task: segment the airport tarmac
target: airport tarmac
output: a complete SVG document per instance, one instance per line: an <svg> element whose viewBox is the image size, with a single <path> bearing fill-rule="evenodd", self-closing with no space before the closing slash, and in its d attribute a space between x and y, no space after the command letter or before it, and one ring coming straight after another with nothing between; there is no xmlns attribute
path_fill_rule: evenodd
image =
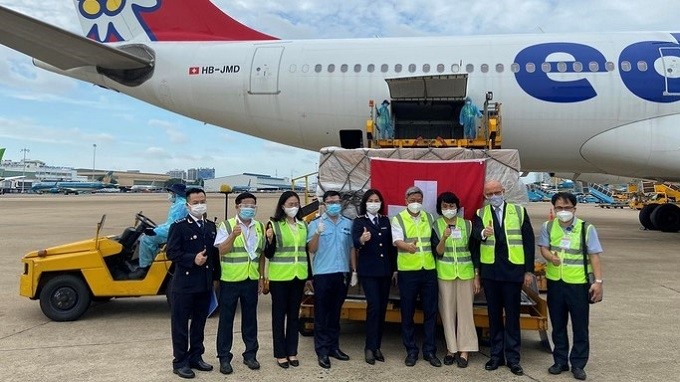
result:
<svg viewBox="0 0 680 382"><path fill-rule="evenodd" d="M0 195L0 359L0 381L156 381L181 380L172 373L169 311L164 296L114 300L92 306L79 321L71 322L52 322L41 313L39 302L18 296L18 286L22 256L29 251L93 237L97 220L105 213L107 218L103 233L109 235L120 234L124 228L133 223L135 213L141 211L157 222L163 222L169 205L164 194L102 194L98 195ZM597 226L604 249L604 302L591 307L591 358L586 370L590 381L679 381L680 311L680 234L640 231L636 211L625 209L604 210L592 205L578 205L577 215ZM259 310L260 371L252 371L240 362L244 347L239 334L235 335L233 374L226 377L217 371L197 373L195 380L322 380L345 381L375 380L534 381L572 381L571 372L552 377L546 370L552 363L551 355L540 347L538 332L523 331L522 364L526 375L517 377L504 367L490 373L482 368L488 358L488 347L482 347L479 353L472 355L468 369L445 366L436 369L421 359L412 369L402 364L405 354L397 325L389 325L382 345L387 362L370 366L363 361L363 324L354 322L343 323L340 343L342 349L353 358L347 362L332 360L332 369L326 370L317 366L312 337L300 337L300 367L284 370L275 365L272 353L271 326L271 299L261 295ZM216 366L215 351L217 318L210 318L206 326L204 360ZM259 194L257 219L267 219L273 212L279 194ZM549 203L531 203L528 208L536 232L548 213ZM224 213L224 195L209 195L209 215L222 217ZM438 356L445 355L443 333L438 335ZM238 314L234 331L241 331ZM234 196L230 196L229 207L232 214Z"/></svg>

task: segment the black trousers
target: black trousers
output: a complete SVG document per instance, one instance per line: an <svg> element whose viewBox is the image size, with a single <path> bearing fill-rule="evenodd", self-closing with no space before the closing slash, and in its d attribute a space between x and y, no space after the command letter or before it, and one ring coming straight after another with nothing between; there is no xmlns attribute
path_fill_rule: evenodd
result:
<svg viewBox="0 0 680 382"><path fill-rule="evenodd" d="M299 311L303 294L304 286L306 281L295 278L290 281L270 281L269 285L272 301L272 330L274 358L286 358L290 356L297 356L299 339L298 331L299 327Z"/></svg>
<svg viewBox="0 0 680 382"><path fill-rule="evenodd" d="M334 351L339 349L340 321L341 309L347 294L348 287L346 273L333 273L327 274L314 275L314 335L315 351L318 356L324 356L329 354Z"/></svg>
<svg viewBox="0 0 680 382"><path fill-rule="evenodd" d="M503 361L507 360L508 364L516 364L520 362L521 335L519 318L520 316L522 282L511 282L499 281L488 279L482 279L485 295L486 296L490 330L490 358ZM503 314L505 312L505 321Z"/></svg>
<svg viewBox="0 0 680 382"><path fill-rule="evenodd" d="M568 365L567 356L573 368L585 368L589 355L589 297L587 284L569 284L562 281L556 281L548 280L547 299L548 309L552 327L552 338L554 345L553 356L555 364ZM573 346L569 354L569 341L567 331L567 321L571 319L573 334Z"/></svg>
<svg viewBox="0 0 680 382"><path fill-rule="evenodd" d="M381 343L383 335L385 323L386 310L388 302L391 283L391 276L377 277L361 276L360 279L365 296L367 304L365 328L366 328L366 333L365 350L376 350L381 348Z"/></svg>
<svg viewBox="0 0 680 382"><path fill-rule="evenodd" d="M220 281L219 310L219 321L217 335L217 357L221 360L226 360L231 362L233 355L231 351L233 343L233 326L237 305L240 299L241 311L241 332L245 347L243 355L244 360L255 359L259 346L257 338L257 314L258 292L258 280L248 280L236 282L228 282Z"/></svg>
<svg viewBox="0 0 680 382"><path fill-rule="evenodd" d="M173 369L178 369L200 360L205 350L203 342L204 338L204 329L207 318L212 291L208 292L194 293L171 293L171 328L174 360L173 358ZM191 325L188 324L191 317Z"/></svg>
<svg viewBox="0 0 680 382"><path fill-rule="evenodd" d="M421 300L424 317L423 328L424 332L423 349L423 354L426 355L436 354L436 342L435 338L437 311L438 307L438 286L436 270L420 270L416 271L398 271L398 283L400 295L400 308L401 318L402 340L408 355L417 357L419 350L415 340L415 330L414 317L416 306L416 302L419 295Z"/></svg>

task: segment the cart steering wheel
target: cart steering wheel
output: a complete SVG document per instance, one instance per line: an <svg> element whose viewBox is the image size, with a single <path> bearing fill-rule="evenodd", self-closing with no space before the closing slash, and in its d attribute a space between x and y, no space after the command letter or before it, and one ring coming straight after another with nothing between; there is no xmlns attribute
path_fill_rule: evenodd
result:
<svg viewBox="0 0 680 382"><path fill-rule="evenodd" d="M136 219L141 222L144 226L146 226L150 228L154 228L158 225L152 220L144 215L140 212L136 214Z"/></svg>

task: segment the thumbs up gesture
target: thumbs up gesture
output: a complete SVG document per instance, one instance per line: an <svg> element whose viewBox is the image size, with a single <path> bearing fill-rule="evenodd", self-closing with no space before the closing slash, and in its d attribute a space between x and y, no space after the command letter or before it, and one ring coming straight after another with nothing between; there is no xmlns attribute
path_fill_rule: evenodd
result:
<svg viewBox="0 0 680 382"><path fill-rule="evenodd" d="M444 232L443 236L444 240L448 238L449 236L450 238L451 232L451 228L447 226L447 227Z"/></svg>
<svg viewBox="0 0 680 382"><path fill-rule="evenodd" d="M316 232L319 234L323 233L325 229L325 225L323 221L319 221L318 225L317 226Z"/></svg>
<svg viewBox="0 0 680 382"><path fill-rule="evenodd" d="M232 233L235 238L239 236L242 232L242 230L240 224L236 224L233 229Z"/></svg>
<svg viewBox="0 0 680 382"><path fill-rule="evenodd" d="M487 226L484 228L483 233L484 236L487 237L493 236L494 234L493 224L492 221L489 221Z"/></svg>
<svg viewBox="0 0 680 382"><path fill-rule="evenodd" d="M371 234L367 229L365 226L362 235L360 236L360 240L361 244L364 244L371 239Z"/></svg>
<svg viewBox="0 0 680 382"><path fill-rule="evenodd" d="M271 244L273 237L274 233L273 230L271 222L270 221L267 225L266 232L265 230L265 235L269 243L270 242Z"/></svg>

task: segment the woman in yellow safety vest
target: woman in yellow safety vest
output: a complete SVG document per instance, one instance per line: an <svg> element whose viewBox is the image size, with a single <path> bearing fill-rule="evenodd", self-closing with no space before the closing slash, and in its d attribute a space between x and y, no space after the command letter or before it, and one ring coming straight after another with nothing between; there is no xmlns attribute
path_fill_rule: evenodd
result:
<svg viewBox="0 0 680 382"><path fill-rule="evenodd" d="M439 311L443 325L447 348L447 354L444 358L444 364L451 365L456 362L458 367L467 367L469 352L478 352L478 342L473 315L473 303L474 295L480 292L480 283L479 270L475 268L472 261L471 250L476 250L476 246L471 243L471 222L458 215L461 210L459 198L453 192L443 192L438 196L436 208L440 216L434 223L431 238L431 243L435 257L439 292Z"/></svg>
<svg viewBox="0 0 680 382"><path fill-rule="evenodd" d="M286 191L281 195L274 214L267 226L265 235L266 240L264 253L269 262L268 267L269 288L272 298L272 324L274 356L279 366L283 368L300 366L297 356L298 350L298 338L299 312L305 284L308 278L308 269L309 265L306 249L307 226L302 218L299 195L292 191Z"/></svg>

